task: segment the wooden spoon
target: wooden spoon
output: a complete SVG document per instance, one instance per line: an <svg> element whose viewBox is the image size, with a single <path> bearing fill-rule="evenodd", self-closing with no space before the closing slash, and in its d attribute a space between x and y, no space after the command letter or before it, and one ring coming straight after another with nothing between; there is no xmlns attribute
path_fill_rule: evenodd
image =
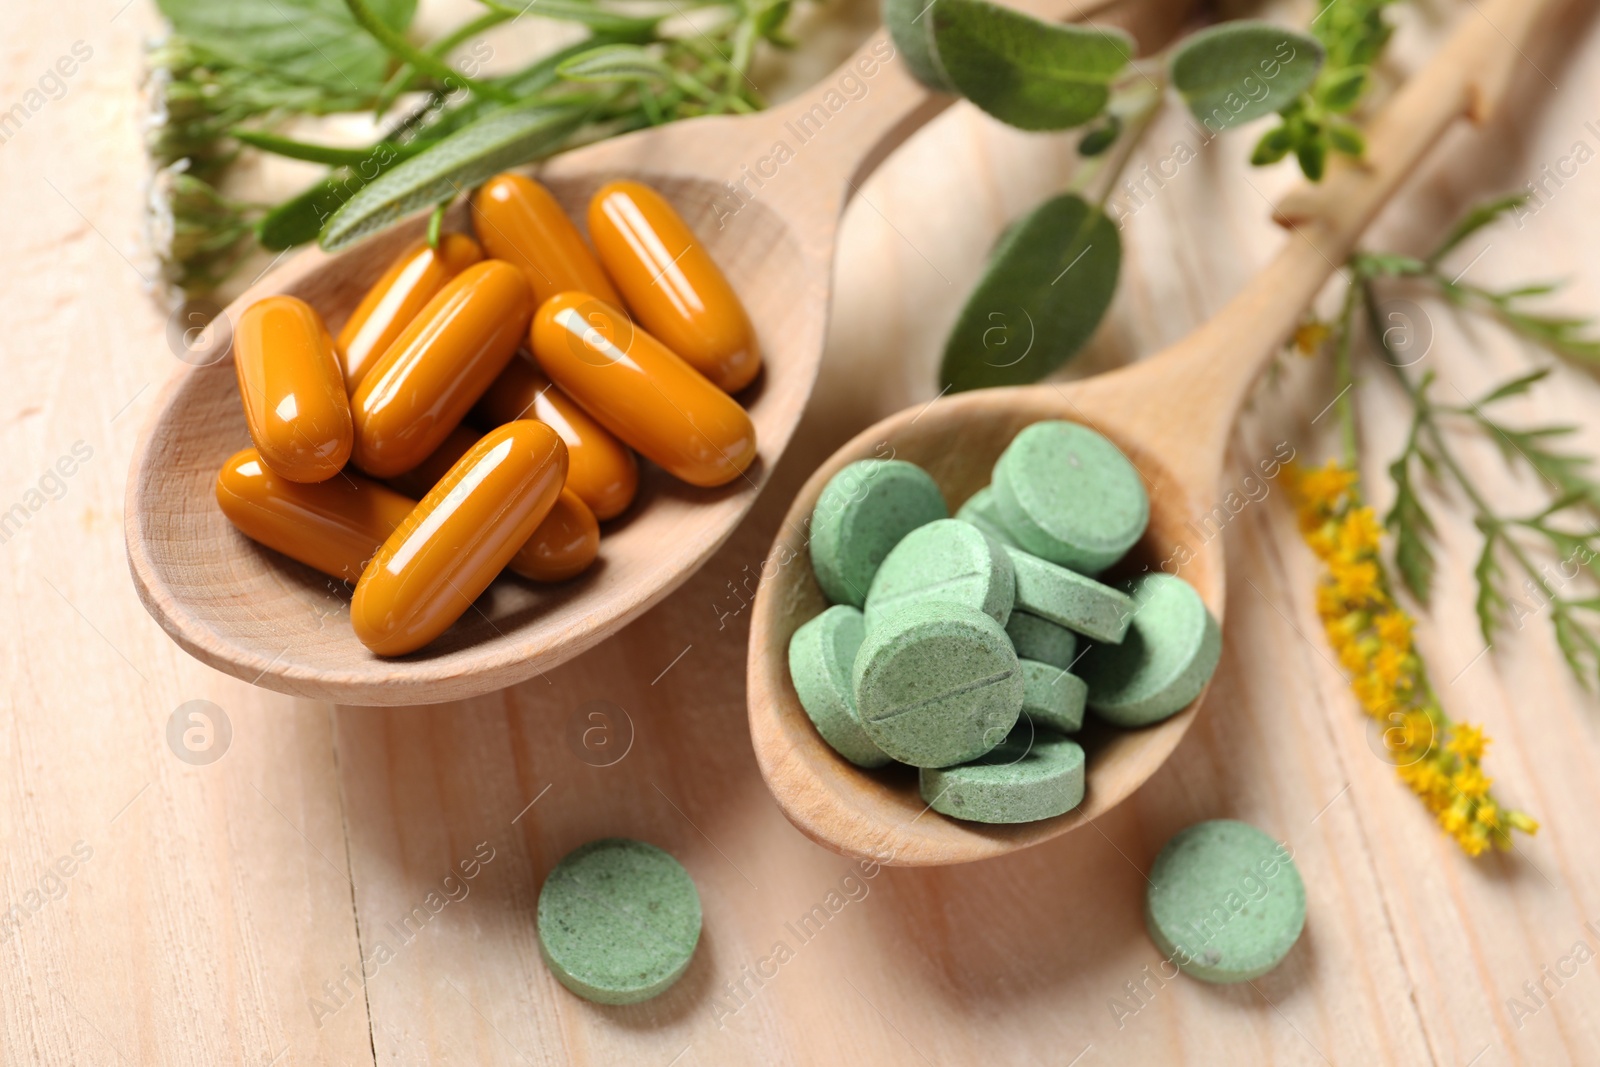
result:
<svg viewBox="0 0 1600 1067"><path fill-rule="evenodd" d="M889 456L919 464L931 473L953 505L988 483L995 459L1020 429L1042 419L1071 419L1092 427L1115 442L1142 473L1152 503L1149 530L1125 567L1175 571L1195 586L1219 621L1224 613L1224 556L1214 513L1224 495L1218 488L1224 452L1236 415L1259 374L1378 210L1457 117L1483 122L1499 103L1535 20L1557 0L1492 0L1460 15L1462 22L1436 57L1392 99L1369 128L1367 161L1335 164L1323 182L1288 197L1277 216L1292 231L1279 255L1215 316L1181 341L1146 360L1083 381L965 392L895 414L858 434L815 472L795 499L766 562L754 605L748 664L749 723L760 769L784 814L808 837L841 853L898 865L944 865L998 856L1057 837L1108 811L1145 782L1166 759L1193 722L1206 693L1172 718L1143 730L1126 731L1090 724L1081 738L1089 754L1087 795L1079 809L1049 820L1007 827L961 822L928 811L910 767L864 772L839 757L821 740L798 703L786 663L792 632L827 606L808 563L806 523L826 482L850 461Z"/></svg>
<svg viewBox="0 0 1600 1067"><path fill-rule="evenodd" d="M581 219L589 197L606 180L632 176L661 190L705 241L750 310L765 354L765 375L740 396L758 428L759 458L743 479L716 490L696 490L648 468L630 512L605 528L599 565L572 583L544 587L501 578L445 636L418 653L399 659L378 659L357 641L348 622L348 588L249 542L224 520L212 493L223 460L248 442L230 358L180 370L168 384L135 451L126 499L125 534L134 582L148 611L185 650L208 664L259 685L302 696L354 704L403 705L463 699L524 680L594 645L667 595L702 564L746 514L790 438L815 380L826 326L833 249L839 214L860 183L894 147L953 101L914 82L881 29L833 74L785 106L752 116L706 118L645 131L562 155L540 175L575 219ZM223 330L254 302L271 294L296 294L320 310L335 333L368 287L425 224L421 217L339 256L308 250L262 280L224 310ZM1041 0L1078 15L1089 9L1148 41L1172 34L1192 0Z"/></svg>

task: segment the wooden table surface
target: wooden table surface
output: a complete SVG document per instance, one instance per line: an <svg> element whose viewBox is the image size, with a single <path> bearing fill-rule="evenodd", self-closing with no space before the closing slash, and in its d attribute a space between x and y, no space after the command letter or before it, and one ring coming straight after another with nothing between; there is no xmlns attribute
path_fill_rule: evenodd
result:
<svg viewBox="0 0 1600 1067"><path fill-rule="evenodd" d="M1497 791L1545 823L1516 853L1467 861L1395 780L1320 636L1311 598L1317 568L1277 487L1229 524L1226 650L1206 713L1164 769L1130 801L1091 827L1021 855L961 868L862 872L790 828L763 788L744 728L744 607L784 504L814 464L870 420L929 399L937 348L1001 225L1060 185L1072 165L1069 140L1010 132L959 105L918 136L864 188L844 227L829 348L810 414L752 517L697 578L608 643L540 680L463 704L404 709L339 708L292 700L217 674L182 654L141 610L126 572L120 516L130 450L160 382L176 370L141 231L146 175L138 128L142 42L159 27L149 0L8 4L0 20L0 111L81 40L93 55L1 145L0 513L21 503L26 518L0 536L0 694L0 1062L66 1064L1040 1063L1542 1064L1600 1063L1600 707L1571 680L1541 618L1484 651L1470 609L1476 535L1453 499L1442 499L1440 589L1418 637L1453 716L1486 724ZM1554 172L1536 214L1480 234L1459 256L1479 283L1570 277L1563 307L1600 308L1600 22L1581 9L1528 58L1512 108L1482 135L1460 130L1379 223L1374 246L1421 251L1465 204ZM1077 374L1155 350L1213 312L1285 238L1265 220L1289 169L1248 170L1249 134L1219 139L1129 213L1122 292ZM681 858L702 891L706 932L688 975L664 997L632 1008L600 1007L569 996L540 964L532 915L542 877L575 844L613 833L649 839ZM1250 984L1224 988L1165 978L1140 920L1145 870L1168 835L1194 820L1244 818L1289 843L1308 887L1306 934L1283 966ZM1258 394L1235 439L1229 485L1284 441L1306 460L1330 454L1328 366L1289 358ZM1428 304L1431 369L1467 394L1549 358ZM1599 452L1595 380L1564 366L1516 415L1584 423L1583 445ZM1382 467L1404 434L1403 407L1381 375L1360 383L1369 478L1386 504ZM210 764L178 759L168 722L195 699L222 709ZM1412 63L1469 4L1409 4L1396 52ZM1475 468L1508 501L1528 492L1483 441L1463 442ZM1191 134L1172 116L1146 142L1152 166ZM787 927L835 893L823 930L802 943Z"/></svg>

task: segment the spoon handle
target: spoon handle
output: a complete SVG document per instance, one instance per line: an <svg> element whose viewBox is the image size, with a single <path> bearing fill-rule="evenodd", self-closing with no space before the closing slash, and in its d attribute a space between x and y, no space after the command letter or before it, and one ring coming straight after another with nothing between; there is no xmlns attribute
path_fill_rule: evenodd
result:
<svg viewBox="0 0 1600 1067"><path fill-rule="evenodd" d="M1367 128L1367 155L1358 161L1336 156L1321 184L1308 184L1285 197L1274 216L1290 231L1279 254L1203 326L1155 356L1083 383L1087 395L1128 396L1131 389L1177 402L1130 407L1125 427L1151 442L1182 480L1208 494L1218 482L1225 447L1238 412L1263 368L1277 352L1328 278L1342 267L1364 229L1457 118L1485 123L1504 99L1513 72L1524 64L1536 70L1522 51L1538 23L1567 0L1474 0L1438 54L1397 92Z"/></svg>

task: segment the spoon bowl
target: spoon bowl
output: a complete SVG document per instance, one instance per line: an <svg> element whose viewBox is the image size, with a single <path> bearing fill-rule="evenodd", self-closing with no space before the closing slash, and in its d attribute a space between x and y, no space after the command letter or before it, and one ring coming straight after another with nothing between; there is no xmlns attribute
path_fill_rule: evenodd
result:
<svg viewBox="0 0 1600 1067"><path fill-rule="evenodd" d="M209 365L184 367L169 382L135 452L126 498L125 534L133 579L145 607L182 648L212 666L258 685L296 695L353 704L406 705L463 699L525 680L589 648L661 600L704 563L746 514L797 425L817 373L827 320L834 240L840 213L856 188L893 148L953 101L926 90L909 75L881 29L832 75L780 107L756 115L707 117L640 132L561 155L538 173L571 217L581 220L589 198L606 180L634 177L663 193L701 238L746 304L765 356L762 377L737 396L756 426L759 456L744 477L718 489L695 489L644 463L638 497L626 514L604 525L600 562L571 583L541 586L508 576L500 578L446 634L420 652L394 659L377 658L357 641L348 622L349 587L244 539L221 515L213 496L215 475L226 458L249 443L227 348ZM253 302L273 294L297 295L319 310L334 333L399 250L422 233L426 218L420 216L339 255L307 250L260 281L225 309L212 331L219 336ZM1191 0L1058 0L1064 12L1095 12L1135 33L1170 31ZM464 229L466 210L459 205L448 220ZM1057 0L1039 0L1044 15Z"/></svg>
<svg viewBox="0 0 1600 1067"><path fill-rule="evenodd" d="M784 814L811 839L842 854L886 864L915 866L968 862L1002 855L1066 834L1124 801L1162 765L1195 720L1207 691L1173 717L1140 730L1114 729L1091 718L1080 738L1087 755L1086 794L1078 808L1054 818L1018 825L988 825L932 814L921 797L915 770L900 765L867 772L847 762L824 743L801 707L788 672L787 649L793 631L826 607L805 547L811 513L827 481L851 461L894 457L924 466L941 488L952 510L989 481L994 462L1020 429L1044 419L1075 420L1105 435L1125 453L1141 475L1150 499L1150 522L1143 539L1109 577L1160 569L1190 581L1220 623L1225 611L1224 555L1215 517L1224 495L1218 489L1224 453L1236 416L1258 375L1380 208L1454 119L1464 116L1483 122L1501 98L1532 26L1560 0L1495 0L1470 13L1426 68L1401 89L1369 126L1366 160L1333 165L1321 185L1300 190L1281 203L1277 216L1291 231L1277 257L1212 319L1161 353L1115 371L1077 382L965 392L895 414L855 436L815 472L794 500L766 561L754 603L748 661L749 723L760 771Z"/></svg>

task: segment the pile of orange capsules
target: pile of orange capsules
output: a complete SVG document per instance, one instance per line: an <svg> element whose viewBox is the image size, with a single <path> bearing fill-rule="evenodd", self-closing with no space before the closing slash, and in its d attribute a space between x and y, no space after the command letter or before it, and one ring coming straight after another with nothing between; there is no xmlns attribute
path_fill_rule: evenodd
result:
<svg viewBox="0 0 1600 1067"><path fill-rule="evenodd" d="M504 569L541 583L571 579L590 567L600 551L600 526L628 508L639 484L635 451L692 486L715 487L737 478L756 457L755 426L733 395L760 373L761 355L747 313L702 244L662 196L639 183L618 180L598 190L586 219L598 258L546 188L523 176L503 173L477 190L471 208L477 238L454 232L407 249L367 293L335 340L316 310L293 296L271 296L248 307L234 331L238 386L254 447L231 456L217 477L216 496L224 514L245 536L355 587L349 614L357 638L379 656L403 655L427 645L453 624Z"/></svg>

